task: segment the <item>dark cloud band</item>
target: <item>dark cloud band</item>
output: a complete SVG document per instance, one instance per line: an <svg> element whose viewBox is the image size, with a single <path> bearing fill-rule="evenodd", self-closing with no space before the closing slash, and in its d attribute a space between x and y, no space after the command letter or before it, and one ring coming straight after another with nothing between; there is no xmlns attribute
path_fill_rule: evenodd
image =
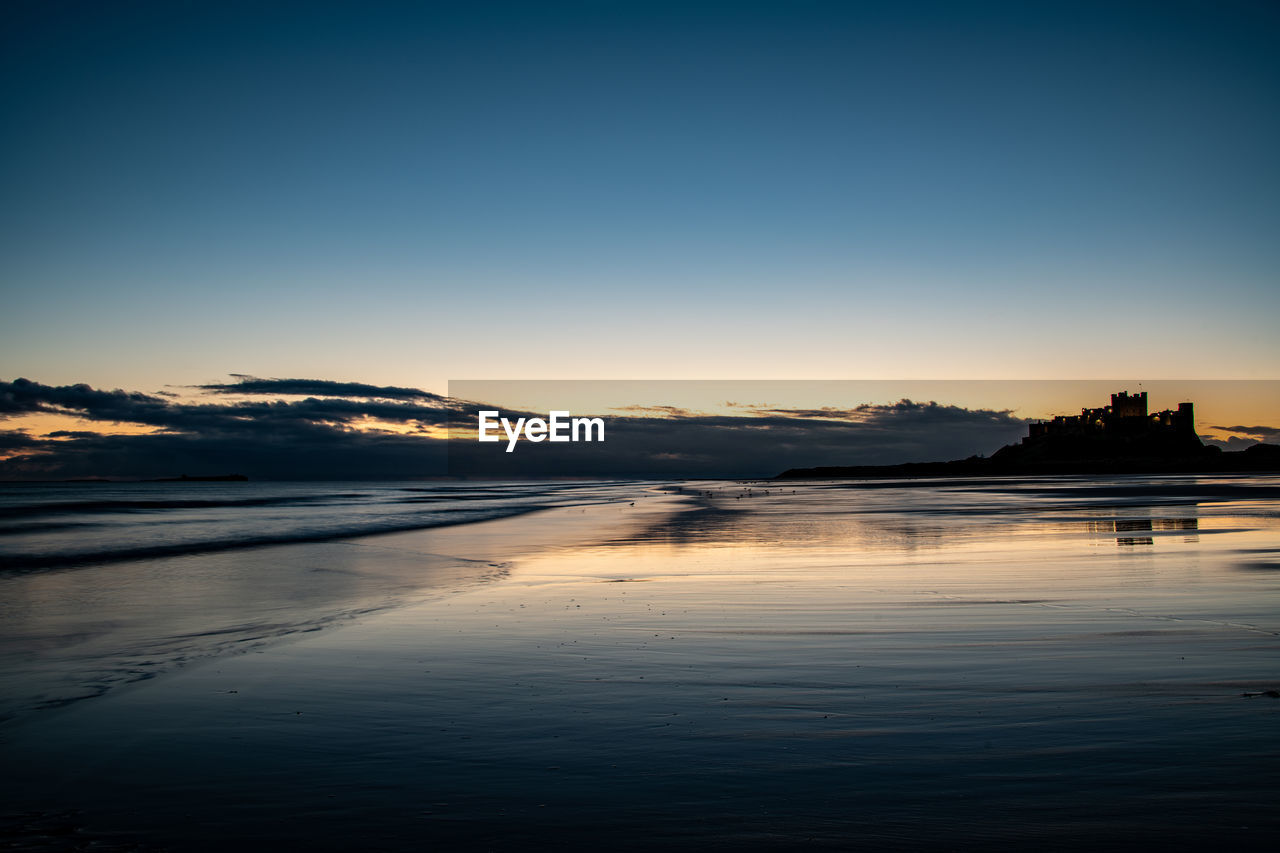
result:
<svg viewBox="0 0 1280 853"><path fill-rule="evenodd" d="M196 386L210 395L312 395L299 399L194 402L122 390L102 391L86 385L50 386L24 379L0 383L0 418L55 412L102 423L124 423L155 427L154 433L121 435L78 430L35 436L19 431L0 432L0 447L9 457L0 461L0 478L28 479L100 476L123 478L238 472L265 479L395 479L456 473L480 476L637 476L704 477L767 476L787 468L831 464L886 464L954 458L993 451L1024 433L1024 421L1008 412L902 399L890 404L861 404L842 409L736 407L741 414L707 414L670 406L637 404L608 419L609 440L585 457L548 452L486 455L491 446L465 441L446 442L434 431L444 426L473 425L477 405L416 389L311 379L264 379L243 376L236 382ZM400 430L370 428L376 423L396 424Z"/></svg>

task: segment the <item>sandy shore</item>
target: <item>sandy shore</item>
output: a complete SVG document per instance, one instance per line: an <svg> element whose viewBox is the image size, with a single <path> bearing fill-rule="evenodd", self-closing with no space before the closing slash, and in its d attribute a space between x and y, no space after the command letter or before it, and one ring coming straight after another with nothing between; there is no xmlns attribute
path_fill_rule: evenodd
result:
<svg viewBox="0 0 1280 853"><path fill-rule="evenodd" d="M366 540L370 555L464 555L502 573L487 581L442 586L405 603L243 654L219 657L27 719L7 729L3 752L29 836L44 822L70 821L85 838L170 849L213 850L304 843L313 849L520 849L539 844L691 849L1091 847L1197 849L1226 836L1274 831L1280 773L1274 765L1280 703L1258 692L1274 688L1280 625L1275 563L1280 548L1273 505L1265 501L1093 504L1073 498L876 490L858 495L724 484L698 504L667 498Z"/></svg>
<svg viewBox="0 0 1280 853"><path fill-rule="evenodd" d="M563 548L645 527L687 506L680 498L637 487L633 500L569 508L555 508L495 521L343 539L93 565L67 570L0 575L0 722L73 703L207 659L289 641L378 612L505 579L514 557Z"/></svg>

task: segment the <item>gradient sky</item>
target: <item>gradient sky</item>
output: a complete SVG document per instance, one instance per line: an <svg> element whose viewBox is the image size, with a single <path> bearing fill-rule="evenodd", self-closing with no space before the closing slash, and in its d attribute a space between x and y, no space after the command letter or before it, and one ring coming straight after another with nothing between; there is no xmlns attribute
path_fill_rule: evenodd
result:
<svg viewBox="0 0 1280 853"><path fill-rule="evenodd" d="M444 390L449 378L1280 378L1280 5L1271 2L869 3L77 3L11 0L0 14L0 283L0 378L140 389L224 380L228 373L317 377Z"/></svg>

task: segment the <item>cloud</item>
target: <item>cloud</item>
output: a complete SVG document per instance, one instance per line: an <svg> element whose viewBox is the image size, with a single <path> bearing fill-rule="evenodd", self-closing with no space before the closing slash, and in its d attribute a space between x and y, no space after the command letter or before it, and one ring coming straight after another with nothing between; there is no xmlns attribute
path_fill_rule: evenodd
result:
<svg viewBox="0 0 1280 853"><path fill-rule="evenodd" d="M428 400L443 401L444 397L418 389L390 386L378 386L361 383L311 379L273 378L265 379L242 374L232 374L238 381L234 383L218 383L192 386L202 390L221 394L266 395L270 394L410 400Z"/></svg>
<svg viewBox="0 0 1280 853"><path fill-rule="evenodd" d="M1242 434L1253 438L1259 441L1263 441L1269 438L1280 436L1280 428L1265 426L1246 426L1242 425L1230 426L1222 426L1216 425L1211 427L1212 429L1230 433Z"/></svg>
<svg viewBox="0 0 1280 853"><path fill-rule="evenodd" d="M0 476L13 479L104 477L133 478L242 473L256 479L396 479L453 473L480 476L654 476L765 477L794 466L883 464L950 459L991 452L1025 434L1025 422L1010 413L903 399L895 403L819 409L751 407L742 416L698 413L665 405L627 406L623 415L607 417L607 441L602 444L521 445L514 454L502 452L502 445L434 438L423 431L473 422L476 410L501 405L452 401L418 389L304 379L242 379L199 387L214 398L234 393L295 395L307 390L317 395L298 399L192 402L118 390L104 392L86 385L48 386L24 379L0 383L0 418L56 411L89 421L140 424L157 428L149 434L114 435L85 430L60 431L39 437L13 431L2 433ZM372 428L378 422L405 426L403 433Z"/></svg>
<svg viewBox="0 0 1280 853"><path fill-rule="evenodd" d="M22 431L10 430L0 430L0 453L16 450L38 449L43 448L46 442L33 437Z"/></svg>
<svg viewBox="0 0 1280 853"><path fill-rule="evenodd" d="M1014 418L1010 410L969 409L953 405L940 404L935 401L915 402L906 397L894 403L884 404L867 403L844 409L833 407L811 408L775 408L753 407L747 410L758 416L768 416L777 415L790 418L802 418L844 421L869 425L888 424L900 427L903 423L913 421L940 424L947 422L956 423L1015 423L1022 425L1025 421Z"/></svg>
<svg viewBox="0 0 1280 853"><path fill-rule="evenodd" d="M1213 437L1202 436L1201 439L1205 445L1217 447L1225 451L1240 451L1261 443L1251 438L1244 438L1237 436L1231 436L1225 439L1220 439Z"/></svg>
<svg viewBox="0 0 1280 853"><path fill-rule="evenodd" d="M310 397L299 401L254 401L231 403L186 403L134 392L96 390L87 385L48 386L22 378L11 382L0 382L0 417L45 412L67 414L93 421L140 424L175 431L227 431L242 435L247 431L270 432L311 429L320 425L349 427L370 418L397 423L442 425L448 421L449 409L443 398L425 391L398 389L413 392L420 403L379 400Z"/></svg>
<svg viewBox="0 0 1280 853"><path fill-rule="evenodd" d="M20 377L12 382L0 382L0 416L58 411L93 412L98 420L147 422L139 419L164 410L170 403L160 397L134 392L96 390L85 384L65 386L47 386Z"/></svg>
<svg viewBox="0 0 1280 853"><path fill-rule="evenodd" d="M649 406L634 404L629 406L615 407L611 411L623 412L632 415L643 415L647 413L674 418L685 418L696 415L691 410L679 407L664 405L653 405Z"/></svg>
<svg viewBox="0 0 1280 853"><path fill-rule="evenodd" d="M439 439L383 433L349 432L319 427L308 432L276 435L254 431L245 433L120 435L89 434L70 440L32 440L20 449L30 451L0 461L0 477L10 479L61 479L98 476L123 479L168 477L183 474L198 475L244 473L254 479L287 480L401 479L439 475L445 472L445 442Z"/></svg>
<svg viewBox="0 0 1280 853"><path fill-rule="evenodd" d="M114 435L82 430L60 430L38 438L21 431L3 431L0 449L9 457L0 461L0 478L20 479L98 476L133 478L232 473L270 479L379 479L437 475L445 472L445 442L419 434L424 428L444 426L451 413L442 397L415 389L396 389L404 399L353 399L338 397L223 403L184 402L134 392L97 390L87 385L50 386L24 379L0 383L0 418L43 413L67 414L87 421L138 424L159 428L159 432L141 435ZM368 429L370 420L408 426L411 435ZM336 388L345 384L291 379L298 384L289 387ZM379 386L357 385L360 393Z"/></svg>
<svg viewBox="0 0 1280 853"><path fill-rule="evenodd" d="M975 410L933 402L919 403L905 399L891 404L869 404L843 409L796 409L752 407L747 416L698 414L675 416L661 407L628 407L632 411L663 411L660 415L607 418L605 443L522 446L511 453L491 452L498 446L456 441L450 447L450 472L486 476L631 476L768 477L788 468L827 465L867 465L952 459L990 453L1026 434L1026 422L1007 411Z"/></svg>
<svg viewBox="0 0 1280 853"><path fill-rule="evenodd" d="M1228 433L1236 433L1228 436L1224 439L1212 436L1202 436L1202 441L1207 445L1218 447L1225 451L1240 451L1259 443L1273 441L1280 436L1280 428L1257 425L1250 426L1244 425L1225 426L1221 425L1212 425L1210 429Z"/></svg>

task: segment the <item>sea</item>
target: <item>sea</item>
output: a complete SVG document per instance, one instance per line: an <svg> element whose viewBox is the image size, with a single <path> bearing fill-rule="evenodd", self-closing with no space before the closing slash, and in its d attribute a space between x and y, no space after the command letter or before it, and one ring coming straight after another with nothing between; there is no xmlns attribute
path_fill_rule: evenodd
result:
<svg viewBox="0 0 1280 853"><path fill-rule="evenodd" d="M528 849L833 850L1187 850L1271 843L1280 822L1280 476L1000 477L996 478L788 482L202 483L6 485L0 498L0 841L22 850L524 850Z"/></svg>
<svg viewBox="0 0 1280 853"><path fill-rule="evenodd" d="M97 696L118 685L146 679L195 660L257 646L362 614L414 601L428 590L492 576L503 568L472 557L411 552L411 566L372 536L456 526L570 506L584 507L632 499L649 485L635 482L331 483L188 482L0 484L0 720Z"/></svg>
<svg viewBox="0 0 1280 853"><path fill-rule="evenodd" d="M61 568L290 543L328 541L365 535L419 529L494 519L571 503L591 503L620 499L633 483L509 483L453 484L279 483L172 481L125 483L96 482L0 484L0 572Z"/></svg>

